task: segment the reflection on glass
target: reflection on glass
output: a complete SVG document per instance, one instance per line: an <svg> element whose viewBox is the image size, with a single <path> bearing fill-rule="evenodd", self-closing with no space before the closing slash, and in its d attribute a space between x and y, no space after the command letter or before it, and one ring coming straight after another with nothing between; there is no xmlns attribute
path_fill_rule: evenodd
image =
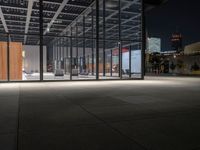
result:
<svg viewBox="0 0 200 150"><path fill-rule="evenodd" d="M141 63L141 50L137 49L133 49L135 50L131 50L131 77L134 78L141 78L141 66L142 68Z"/></svg>

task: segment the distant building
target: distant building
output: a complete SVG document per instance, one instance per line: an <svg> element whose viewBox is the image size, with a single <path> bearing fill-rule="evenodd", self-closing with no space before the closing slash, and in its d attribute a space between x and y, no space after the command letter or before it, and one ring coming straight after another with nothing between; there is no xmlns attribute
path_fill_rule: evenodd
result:
<svg viewBox="0 0 200 150"><path fill-rule="evenodd" d="M183 51L182 42L182 35L180 33L176 32L177 33L173 33L171 39L171 46L172 50L173 50L179 53L179 52Z"/></svg>
<svg viewBox="0 0 200 150"><path fill-rule="evenodd" d="M185 46L184 50L184 54L187 55L200 54L200 42L196 42L198 43L195 43Z"/></svg>
<svg viewBox="0 0 200 150"><path fill-rule="evenodd" d="M176 54L176 51L164 51L159 54L168 55Z"/></svg>
<svg viewBox="0 0 200 150"><path fill-rule="evenodd" d="M147 38L147 52L149 53L153 53L157 52L160 53L161 51L161 40L162 39L153 37L151 38Z"/></svg>

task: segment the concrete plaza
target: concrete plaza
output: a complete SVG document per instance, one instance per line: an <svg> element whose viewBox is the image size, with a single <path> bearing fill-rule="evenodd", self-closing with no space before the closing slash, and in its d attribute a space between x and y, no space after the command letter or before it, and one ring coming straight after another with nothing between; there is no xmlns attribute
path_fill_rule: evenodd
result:
<svg viewBox="0 0 200 150"><path fill-rule="evenodd" d="M116 81L98 81L66 82L26 83L0 83L0 149L3 150L200 150L200 78L172 77L147 77L144 81L138 80Z"/></svg>

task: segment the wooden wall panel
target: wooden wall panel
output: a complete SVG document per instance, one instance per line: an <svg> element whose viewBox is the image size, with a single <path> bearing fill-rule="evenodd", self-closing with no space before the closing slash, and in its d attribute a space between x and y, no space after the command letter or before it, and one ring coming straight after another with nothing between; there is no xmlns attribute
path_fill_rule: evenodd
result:
<svg viewBox="0 0 200 150"><path fill-rule="evenodd" d="M7 42L0 42L0 80L7 80Z"/></svg>
<svg viewBox="0 0 200 150"><path fill-rule="evenodd" d="M10 80L22 80L22 43L14 42L10 42Z"/></svg>
<svg viewBox="0 0 200 150"><path fill-rule="evenodd" d="M9 50L10 48L10 60L9 64L10 68L10 80L22 80L22 43L12 42L10 42L9 45L10 45ZM0 42L0 80L7 80L7 42Z"/></svg>

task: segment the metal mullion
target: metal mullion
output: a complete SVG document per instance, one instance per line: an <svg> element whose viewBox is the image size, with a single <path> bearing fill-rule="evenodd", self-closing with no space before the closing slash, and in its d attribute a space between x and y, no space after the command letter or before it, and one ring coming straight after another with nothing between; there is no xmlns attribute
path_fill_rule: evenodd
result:
<svg viewBox="0 0 200 150"><path fill-rule="evenodd" d="M67 37L65 43L66 41L66 57L69 58L69 54L68 45L69 47L68 41L69 39Z"/></svg>
<svg viewBox="0 0 200 150"><path fill-rule="evenodd" d="M57 37L56 44L56 61L60 60L59 59L59 49L58 44L59 46L58 39Z"/></svg>
<svg viewBox="0 0 200 150"><path fill-rule="evenodd" d="M87 66L89 69L89 59L90 57L88 53L87 62Z"/></svg>
<svg viewBox="0 0 200 150"><path fill-rule="evenodd" d="M10 81L10 43L9 39L11 38L9 38L10 36L8 32L7 35L7 81Z"/></svg>
<svg viewBox="0 0 200 150"><path fill-rule="evenodd" d="M142 6L142 10L141 14L142 13L141 17L142 27L142 42L141 57L141 61L142 59L141 66L141 78L144 79L145 73L145 56L146 42L146 32L145 25L146 27L145 16L145 5L144 7L145 3L144 5L144 0L141 0Z"/></svg>
<svg viewBox="0 0 200 150"><path fill-rule="evenodd" d="M62 53L61 58L63 59L61 59L63 62L64 58L64 38L62 38Z"/></svg>
<svg viewBox="0 0 200 150"><path fill-rule="evenodd" d="M72 45L72 25L71 27L71 31L70 44L70 80L72 80L72 60L73 56L72 49L73 48Z"/></svg>
<svg viewBox="0 0 200 150"><path fill-rule="evenodd" d="M65 50L64 56L65 60L67 57L67 41L66 43L67 39L66 41L67 38L65 36L64 41L64 52Z"/></svg>
<svg viewBox="0 0 200 150"><path fill-rule="evenodd" d="M53 61L55 57L54 54L54 46L52 42L51 45L52 43L52 48L53 54L52 52L53 56Z"/></svg>
<svg viewBox="0 0 200 150"><path fill-rule="evenodd" d="M92 75L94 75L94 39L93 41L94 37L94 16L93 12L94 14L94 10L92 7Z"/></svg>
<svg viewBox="0 0 200 150"><path fill-rule="evenodd" d="M76 39L76 57L77 67L78 69L78 49L79 51L78 44L78 40L79 42L78 37L78 30L77 21L76 24L76 37L75 35Z"/></svg>
<svg viewBox="0 0 200 150"><path fill-rule="evenodd" d="M119 13L118 18L118 23L119 29L118 27L119 33L119 40L118 45L119 51L118 49L119 53L119 57L118 55L119 59L119 76L122 80L122 46L121 42L122 44L121 39L121 0L118 0L118 9Z"/></svg>
<svg viewBox="0 0 200 150"><path fill-rule="evenodd" d="M40 38L40 81L43 81L43 0L40 0L39 3L40 5L39 10L39 14L40 28L40 36L39 34Z"/></svg>
<svg viewBox="0 0 200 150"><path fill-rule="evenodd" d="M112 78L112 67L113 61L112 63L113 59L112 61L113 54L112 53L112 48L111 51L111 56L110 69L110 75Z"/></svg>
<svg viewBox="0 0 200 150"><path fill-rule="evenodd" d="M132 63L131 65L132 62L131 57L132 54L131 49L132 48L130 44L129 51L129 78L131 78L131 69L132 65L131 67Z"/></svg>
<svg viewBox="0 0 200 150"><path fill-rule="evenodd" d="M106 10L105 3L106 3L105 0L103 0L103 76L105 76L105 68L106 64L105 55L105 45L106 41L105 43L105 38L106 34L105 36L106 32L106 25L105 27L106 19L106 13L105 15L106 11L105 8Z"/></svg>
<svg viewBox="0 0 200 150"><path fill-rule="evenodd" d="M85 69L86 61L85 58L86 60L85 55L85 49L86 45L85 34L85 16L83 16L83 68L85 72L86 67Z"/></svg>
<svg viewBox="0 0 200 150"><path fill-rule="evenodd" d="M53 60L55 60L55 48L54 43L52 43L53 53Z"/></svg>
<svg viewBox="0 0 200 150"><path fill-rule="evenodd" d="M61 61L61 38L59 38L59 61Z"/></svg>
<svg viewBox="0 0 200 150"><path fill-rule="evenodd" d="M96 0L96 80L100 79L99 78L99 0Z"/></svg>

